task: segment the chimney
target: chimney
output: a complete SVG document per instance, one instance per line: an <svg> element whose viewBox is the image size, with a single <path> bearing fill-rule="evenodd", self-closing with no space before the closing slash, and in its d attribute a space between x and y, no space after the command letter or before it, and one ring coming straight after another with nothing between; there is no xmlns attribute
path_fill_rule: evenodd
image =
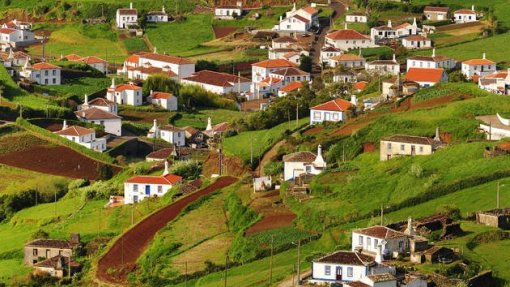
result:
<svg viewBox="0 0 510 287"><path fill-rule="evenodd" d="M376 263L381 264L383 260L382 251L382 244L379 244L377 247L376 253L375 260Z"/></svg>
<svg viewBox="0 0 510 287"><path fill-rule="evenodd" d="M169 164L167 160L165 160L165 168L163 174L163 176L165 176L169 174Z"/></svg>
<svg viewBox="0 0 510 287"><path fill-rule="evenodd" d="M404 233L410 236L414 236L415 235L415 231L414 230L412 217L408 217L408 221L406 231L405 229Z"/></svg>
<svg viewBox="0 0 510 287"><path fill-rule="evenodd" d="M326 167L326 163L322 155L322 146L319 144L317 148L317 154L316 158L313 163L315 165L313 166L324 168Z"/></svg>
<svg viewBox="0 0 510 287"><path fill-rule="evenodd" d="M387 27L392 28L392 24L391 20L388 20Z"/></svg>
<svg viewBox="0 0 510 287"><path fill-rule="evenodd" d="M474 11L475 11L475 6L473 4L471 10Z"/></svg>
<svg viewBox="0 0 510 287"><path fill-rule="evenodd" d="M441 141L440 136L440 134L439 127L436 127L435 135L434 140L437 141Z"/></svg>
<svg viewBox="0 0 510 287"><path fill-rule="evenodd" d="M157 47L154 47L154 49L153 53L156 54L157 52Z"/></svg>
<svg viewBox="0 0 510 287"><path fill-rule="evenodd" d="M413 22L413 26L416 27L417 27L417 24L416 17L414 17Z"/></svg>
<svg viewBox="0 0 510 287"><path fill-rule="evenodd" d="M396 56L397 55L393 54L393 61L396 62Z"/></svg>
<svg viewBox="0 0 510 287"><path fill-rule="evenodd" d="M344 25L344 29L347 30L348 28L347 21Z"/></svg>
<svg viewBox="0 0 510 287"><path fill-rule="evenodd" d="M133 9L133 4L134 3L130 2L130 9Z"/></svg>
<svg viewBox="0 0 510 287"><path fill-rule="evenodd" d="M362 51L360 46L359 51L359 55L361 58L362 54Z"/></svg>
<svg viewBox="0 0 510 287"><path fill-rule="evenodd" d="M84 104L88 104L89 101L87 93L86 95L85 93Z"/></svg>
<svg viewBox="0 0 510 287"><path fill-rule="evenodd" d="M486 53L485 52L482 54L482 58L485 59L486 59Z"/></svg>
<svg viewBox="0 0 510 287"><path fill-rule="evenodd" d="M281 15L279 21L282 22L283 18Z"/></svg>
<svg viewBox="0 0 510 287"><path fill-rule="evenodd" d="M241 1L237 1L236 4L237 7L241 8L243 6L243 2Z"/></svg>
<svg viewBox="0 0 510 287"><path fill-rule="evenodd" d="M208 117L208 121L206 129L206 131L211 131L212 129L212 122L211 117Z"/></svg>
<svg viewBox="0 0 510 287"><path fill-rule="evenodd" d="M81 241L80 234L78 233L72 233L70 237L70 241L73 245L77 245L81 243Z"/></svg>
<svg viewBox="0 0 510 287"><path fill-rule="evenodd" d="M153 129L156 130L157 128L157 119L154 119L153 122Z"/></svg>
<svg viewBox="0 0 510 287"><path fill-rule="evenodd" d="M150 92L150 96L154 95L153 94L153 90L151 88Z"/></svg>
<svg viewBox="0 0 510 287"><path fill-rule="evenodd" d="M294 1L293 6L293 7L292 11L296 11L296 4Z"/></svg>
<svg viewBox="0 0 510 287"><path fill-rule="evenodd" d="M63 121L62 130L64 130L68 128L67 121L65 120Z"/></svg>
<svg viewBox="0 0 510 287"><path fill-rule="evenodd" d="M352 105L357 106L357 99L356 95L351 95L351 99L350 101Z"/></svg>
<svg viewBox="0 0 510 287"><path fill-rule="evenodd" d="M433 48L432 53L432 57L435 57L436 53L434 52L436 52L435 48Z"/></svg>
<svg viewBox="0 0 510 287"><path fill-rule="evenodd" d="M116 85L115 87L115 79L113 76L111 86L112 89L115 89Z"/></svg>
<svg viewBox="0 0 510 287"><path fill-rule="evenodd" d="M166 7L162 6L162 13L166 13L165 8Z"/></svg>

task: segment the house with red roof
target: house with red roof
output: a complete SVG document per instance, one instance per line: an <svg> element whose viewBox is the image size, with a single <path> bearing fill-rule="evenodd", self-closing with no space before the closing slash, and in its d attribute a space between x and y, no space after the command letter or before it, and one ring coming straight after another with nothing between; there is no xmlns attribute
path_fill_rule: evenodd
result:
<svg viewBox="0 0 510 287"><path fill-rule="evenodd" d="M389 227L376 225L371 227L352 230L351 243L352 251L356 251L361 250L363 253L375 256L379 251L382 256L392 256L394 252L403 253L409 251L409 241L410 235L390 228Z"/></svg>
<svg viewBox="0 0 510 287"><path fill-rule="evenodd" d="M402 46L403 46L408 49L427 49L432 47L432 43L431 39L428 38L420 35L412 35L406 37L402 39Z"/></svg>
<svg viewBox="0 0 510 287"><path fill-rule="evenodd" d="M133 8L133 4L131 2L129 8L123 8L117 9L116 14L116 27L119 29L127 29L138 25L137 20L138 22L138 14L137 9Z"/></svg>
<svg viewBox="0 0 510 287"><path fill-rule="evenodd" d="M330 58L344 54L343 53L343 51L339 49L332 46L324 46L321 50L320 58L320 62L322 63L326 63L328 62Z"/></svg>
<svg viewBox="0 0 510 287"><path fill-rule="evenodd" d="M6 68L21 67L23 67L26 63L27 62L31 60L31 56L21 51L17 51L15 52L11 49L7 52L0 52L0 60Z"/></svg>
<svg viewBox="0 0 510 287"><path fill-rule="evenodd" d="M361 55L349 54L342 54L340 55L334 56L328 59L327 64L328 62L328 66L334 68L338 66L342 66L346 68L362 68L365 66L366 62L365 57L364 59Z"/></svg>
<svg viewBox="0 0 510 287"><path fill-rule="evenodd" d="M74 125L68 126L65 119L61 130L54 132L56 134L69 140L86 147L95 151L101 152L105 151L107 147L106 138L96 138L96 134L94 129L86 128L79 126Z"/></svg>
<svg viewBox="0 0 510 287"><path fill-rule="evenodd" d="M286 68L299 67L296 63L283 59L268 59L252 64L252 82L257 83L267 78L271 72L282 69Z"/></svg>
<svg viewBox="0 0 510 287"><path fill-rule="evenodd" d="M236 5L226 5L216 6L214 10L215 18L218 19L229 19L229 20L237 18L242 16L243 14L243 8L242 1L237 1Z"/></svg>
<svg viewBox="0 0 510 287"><path fill-rule="evenodd" d="M456 60L447 56L437 55L435 49L433 47L431 56L414 56L407 58L407 71L411 68L443 68L447 70L453 69L456 65Z"/></svg>
<svg viewBox="0 0 510 287"><path fill-rule="evenodd" d="M303 83L299 81L294 81L284 86L279 89L278 94L279 97L283 97L290 93L295 91L299 91L303 86Z"/></svg>
<svg viewBox="0 0 510 287"><path fill-rule="evenodd" d="M474 59L463 61L461 67L461 72L467 77L465 78L471 79L475 76L484 76L496 72L496 62L486 59L486 55L484 52L481 59Z"/></svg>
<svg viewBox="0 0 510 287"><path fill-rule="evenodd" d="M121 75L125 75L130 79L146 80L150 75L159 74L168 76L177 80L191 76L195 71L195 64L190 60L185 58L157 53L155 48L154 53L142 52L130 55L124 62L122 67L117 70L117 74Z"/></svg>
<svg viewBox="0 0 510 287"><path fill-rule="evenodd" d="M417 35L420 30L417 25L416 17L415 19L414 17L412 25L411 23L405 22L399 25L394 28L398 37L400 38L415 35Z"/></svg>
<svg viewBox="0 0 510 287"><path fill-rule="evenodd" d="M155 92L151 90L149 95L147 99L147 101L154 105L159 106L167 110L172 111L177 111L178 107L178 102L177 97L170 93L160 92Z"/></svg>
<svg viewBox="0 0 510 287"><path fill-rule="evenodd" d="M393 28L391 20L388 20L387 24L385 25L374 27L371 28L370 37L374 43L378 43L376 42L383 39L394 39L398 38L397 32L395 28Z"/></svg>
<svg viewBox="0 0 510 287"><path fill-rule="evenodd" d="M147 14L147 16L146 21L149 22L156 23L167 22L169 21L169 17L168 14L167 14L164 6L163 5L161 11L149 11Z"/></svg>
<svg viewBox="0 0 510 287"><path fill-rule="evenodd" d="M160 176L155 176L141 175L132 177L124 182L124 200L125 204L130 204L137 203L146 198L163 196L167 192L174 186L183 182L183 177L169 173L169 165L167 161L165 161L165 168L163 174Z"/></svg>
<svg viewBox="0 0 510 287"><path fill-rule="evenodd" d="M379 74L383 74L398 75L400 72L400 65L397 61L394 53L392 60L376 60L366 63L365 67L366 71L369 71L373 73Z"/></svg>
<svg viewBox="0 0 510 287"><path fill-rule="evenodd" d="M38 84L43 85L61 85L61 67L51 64L44 62L38 63L31 65L29 61L26 61L20 73L20 76Z"/></svg>
<svg viewBox="0 0 510 287"><path fill-rule="evenodd" d="M333 31L328 33L325 38L325 46L330 46L341 50L346 51L354 49L374 47L376 46L369 36L362 34L355 30L345 28L347 29Z"/></svg>
<svg viewBox="0 0 510 287"><path fill-rule="evenodd" d="M199 86L208 91L214 93L218 94L223 95L231 93L236 93L240 94L249 92L252 84L252 82L250 79L236 75L207 70L201 70L203 71L196 72L190 76L185 78L181 79L181 84L195 85Z"/></svg>
<svg viewBox="0 0 510 287"><path fill-rule="evenodd" d="M291 82L298 81L300 82L305 81L309 81L311 80L310 75L310 73L306 72L294 67L290 67L292 68L286 68L270 72L269 77L283 80L283 84L285 85Z"/></svg>
<svg viewBox="0 0 510 287"><path fill-rule="evenodd" d="M107 63L105 60L95 56L89 56L83 57L75 54L71 54L64 57L62 58L66 59L71 62L75 62L85 64L94 68L100 71L101 73L106 74L107 70Z"/></svg>
<svg viewBox="0 0 510 287"><path fill-rule="evenodd" d="M426 19L430 21L443 21L448 20L449 16L449 7L445 6L446 7L440 6L426 6L424 9L423 13Z"/></svg>
<svg viewBox="0 0 510 287"><path fill-rule="evenodd" d="M320 104L310 108L310 125L319 124L325 122L337 122L344 121L347 111L352 107L352 103L346 100L342 99L336 99Z"/></svg>
<svg viewBox="0 0 510 287"><path fill-rule="evenodd" d="M410 81L418 83L422 87L430 87L440 83L448 81L448 75L444 69L440 68L410 68L406 75L406 81Z"/></svg>
<svg viewBox="0 0 510 287"><path fill-rule="evenodd" d="M320 144L317 148L317 154L309 151L302 151L296 152L289 154L283 156L284 170L283 175L285 181L289 181L294 180L298 177L304 174L315 175L319 174L326 169L327 164L322 155L322 147Z"/></svg>
<svg viewBox="0 0 510 287"><path fill-rule="evenodd" d="M308 6L300 9L296 9L295 3L292 11L286 12L285 19L282 15L278 24L273 27L273 31L290 32L305 33L309 31L313 28L317 29L319 26L318 12L315 8Z"/></svg>
<svg viewBox="0 0 510 287"><path fill-rule="evenodd" d="M478 79L478 86L482 89L492 93L503 95L510 93L510 74L508 69L506 70L502 70L483 76Z"/></svg>
<svg viewBox="0 0 510 287"><path fill-rule="evenodd" d="M111 86L107 90L106 95L106 99L110 101L120 105L124 105L139 106L143 104L142 92L142 88L131 83L115 85L115 78L112 78L112 82Z"/></svg>
<svg viewBox="0 0 510 287"><path fill-rule="evenodd" d="M0 30L0 45L5 52L12 47L11 46L15 48L18 47L26 46L35 42L35 36L33 32L29 30L22 29L14 27L2 27Z"/></svg>
<svg viewBox="0 0 510 287"><path fill-rule="evenodd" d="M89 101L89 99L88 95L85 95L84 102L83 104L79 106L79 110L91 108L97 108L116 115L118 112L118 106L116 103L109 100L101 97L95 98Z"/></svg>
<svg viewBox="0 0 510 287"><path fill-rule="evenodd" d="M472 5L471 9L460 9L455 11L454 14L454 19L455 23L465 23L474 22L478 21L477 16L474 5Z"/></svg>
<svg viewBox="0 0 510 287"><path fill-rule="evenodd" d="M105 132L118 136L122 136L122 121L121 117L117 115L95 107L89 107L91 108L82 109L75 112L76 117L81 121L89 123L101 125L105 127Z"/></svg>
<svg viewBox="0 0 510 287"><path fill-rule="evenodd" d="M31 30L32 28L32 23L28 22L20 21L16 19L14 19L12 20L7 22L3 24L2 24L1 28L8 28L24 30Z"/></svg>

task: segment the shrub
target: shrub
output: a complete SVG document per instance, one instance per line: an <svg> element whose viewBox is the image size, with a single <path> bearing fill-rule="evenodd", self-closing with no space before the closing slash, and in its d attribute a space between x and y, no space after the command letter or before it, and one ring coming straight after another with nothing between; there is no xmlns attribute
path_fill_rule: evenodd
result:
<svg viewBox="0 0 510 287"><path fill-rule="evenodd" d="M268 162L264 167L264 173L267 175L271 176L275 176L283 172L284 167L282 162Z"/></svg>
<svg viewBox="0 0 510 287"><path fill-rule="evenodd" d="M186 179L195 179L199 177L202 171L202 165L201 163L197 161L190 160L188 161L178 161L173 164L170 171L175 174L181 176Z"/></svg>

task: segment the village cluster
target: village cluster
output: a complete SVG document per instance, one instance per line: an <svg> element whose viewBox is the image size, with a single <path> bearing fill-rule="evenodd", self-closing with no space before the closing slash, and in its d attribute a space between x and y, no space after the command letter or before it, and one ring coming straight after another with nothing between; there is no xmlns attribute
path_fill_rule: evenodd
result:
<svg viewBox="0 0 510 287"><path fill-rule="evenodd" d="M106 136L97 136L95 129L70 124L62 119L62 129L53 133L97 152L106 152L109 141L123 136L123 119L119 114L119 107L153 105L168 111L178 111L180 104L172 93L152 90L145 96L142 85L151 75L163 75L183 85L193 85L218 95L235 94L245 102L240 107L251 105L255 111L270 107L272 98L286 96L312 83L316 74L299 69L303 57L309 57L316 33L320 31L319 8L314 4L301 8L294 7L283 15L270 31L255 31L260 35L269 35L271 45L267 48L268 58L251 64L251 78L235 74L206 70L196 71L195 62L187 58L159 53L156 48L151 52L142 52L129 55L119 67L112 71L107 60L94 56L62 55L60 60L85 64L112 78L104 96L91 98L87 95L74 112L76 119L84 123L103 126ZM449 71L458 70L468 80L477 83L479 88L497 94L510 95L510 70L498 70L496 63L482 50L479 58L459 62L453 58L437 54L429 35L435 32L435 26L419 25L417 19L396 25L390 20L384 25L371 28L368 36L348 27L348 23L366 23L369 17L364 13L354 12L345 14L345 28L327 31L319 56L321 69L333 71L333 82L351 86L349 93L309 108L309 124L313 126L331 122L344 122L356 111L371 110L381 104L415 94L419 90L447 82ZM313 260L311 274L302 280L310 284L330 284L341 283L347 287L426 287L428 277L415 271L402 271L401 265L452 262L459 254L459 250L437 246L427 240L424 234L438 222L446 238L451 230L459 227L449 218L428 218L416 221L410 218L407 222L389 226L379 225L351 230L352 245L350 250L340 250ZM186 160L190 158L189 151L204 148L216 148L218 139L231 127L227 121L214 125L209 117L205 131L190 127L178 127L154 120L146 138L156 141L161 140L173 146L155 151L146 156L147 161L158 162L164 169L161 175L137 175L124 180L124 196L112 196L107 206L138 203L148 198L163 196L174 187L186 183L183 177L170 173L168 158ZM41 59L35 60L22 48L45 40L35 36L30 23L13 20L0 27L0 59L13 78L18 79L20 85L61 85L63 81L62 67ZM74 233L69 240L38 239L25 244L24 256L26 264L56 277L61 277L79 270L80 265L70 258L81 248L80 236ZM310 178L325 171L328 165L323 155L322 146L318 144L316 152L300 151L283 155L283 181L291 182L291 189L297 193L306 193ZM433 138L398 134L379 139L380 162L403 156L430 155L446 145L438 127ZM428 6L423 10L423 18L433 22L450 20L454 23L478 22L481 16L475 8L450 11L448 7ZM364 48L401 46L409 50L426 49L430 50L429 56L410 56L401 64L395 52L391 58L367 61L363 55ZM490 141L510 137L510 121L499 114L479 117L484 123L480 127ZM138 12L132 3L130 7L116 10L115 26L119 29L136 29L138 25ZM227 21L242 17L246 14L241 2L233 6L219 6L215 8L215 17ZM367 76L371 78L383 77L380 96L359 101L358 94L368 87ZM168 22L170 18L163 6L161 11L149 12L146 22ZM256 177L253 182L257 192L275 184L270 176ZM480 224L490 222L486 218L499 213L495 211L478 215Z"/></svg>

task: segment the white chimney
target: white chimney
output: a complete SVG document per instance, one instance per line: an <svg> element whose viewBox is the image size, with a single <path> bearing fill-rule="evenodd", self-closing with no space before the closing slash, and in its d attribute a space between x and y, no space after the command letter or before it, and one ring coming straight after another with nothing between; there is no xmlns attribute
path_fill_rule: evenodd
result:
<svg viewBox="0 0 510 287"><path fill-rule="evenodd" d="M475 11L475 6L473 4L471 10L474 11Z"/></svg>
<svg viewBox="0 0 510 287"><path fill-rule="evenodd" d="M416 17L414 17L413 22L413 26L416 27L417 27L417 24Z"/></svg>
<svg viewBox="0 0 510 287"><path fill-rule="evenodd" d="M357 99L356 95L351 95L351 99L350 101L352 105L357 106Z"/></svg>
<svg viewBox="0 0 510 287"><path fill-rule="evenodd" d="M485 59L486 59L486 53L485 52L482 54L482 58Z"/></svg>
<svg viewBox="0 0 510 287"><path fill-rule="evenodd" d="M162 13L166 13L165 8L166 7L162 6Z"/></svg>
<svg viewBox="0 0 510 287"><path fill-rule="evenodd" d="M347 30L348 28L347 21L344 25L344 29Z"/></svg>
<svg viewBox="0 0 510 287"><path fill-rule="evenodd" d="M283 18L281 15L279 21L282 22Z"/></svg>
<svg viewBox="0 0 510 287"><path fill-rule="evenodd" d="M319 167L324 168L326 167L326 163L322 155L322 146L319 144L317 148L317 154L316 158L313 163L315 167Z"/></svg>
<svg viewBox="0 0 510 287"><path fill-rule="evenodd" d="M112 79L111 88L114 89L115 89L115 78L113 77Z"/></svg>
<svg viewBox="0 0 510 287"><path fill-rule="evenodd" d="M296 11L296 4L294 1L293 6L293 7L292 11Z"/></svg>
<svg viewBox="0 0 510 287"><path fill-rule="evenodd" d="M64 130L68 128L67 122L65 119L63 122L62 130Z"/></svg>
<svg viewBox="0 0 510 287"><path fill-rule="evenodd" d="M241 1L237 1L236 4L236 6L240 8L241 7L243 6L243 2Z"/></svg>
<svg viewBox="0 0 510 287"><path fill-rule="evenodd" d="M89 101L87 93L86 95L85 93L84 104L88 104Z"/></svg>
<svg viewBox="0 0 510 287"><path fill-rule="evenodd" d="M408 235L413 236L415 235L415 230L414 230L412 217L408 217L408 221L406 230L403 232Z"/></svg>
<svg viewBox="0 0 510 287"><path fill-rule="evenodd" d="M437 141L441 141L440 136L440 134L439 127L436 127L435 135L434 140Z"/></svg>
<svg viewBox="0 0 510 287"><path fill-rule="evenodd" d="M375 260L376 263L381 264L383 260L382 249L382 244L379 244L377 247L376 253Z"/></svg>
<svg viewBox="0 0 510 287"><path fill-rule="evenodd" d="M167 160L165 160L165 168L163 174L163 176L165 176L169 174L169 164Z"/></svg>
<svg viewBox="0 0 510 287"><path fill-rule="evenodd" d="M154 95L153 94L153 90L151 88L150 92L150 96Z"/></svg>
<svg viewBox="0 0 510 287"><path fill-rule="evenodd" d="M134 3L130 2L130 9L133 9L133 4Z"/></svg>
<svg viewBox="0 0 510 287"><path fill-rule="evenodd" d="M392 24L391 20L388 20L387 27L392 28Z"/></svg>
<svg viewBox="0 0 510 287"><path fill-rule="evenodd" d="M157 47L154 47L154 49L153 53L156 54L157 52Z"/></svg>
<svg viewBox="0 0 510 287"><path fill-rule="evenodd" d="M435 57L436 53L434 52L436 52L435 48L433 48L432 53L432 57Z"/></svg>
<svg viewBox="0 0 510 287"><path fill-rule="evenodd" d="M396 62L396 56L397 55L393 54L393 61Z"/></svg>
<svg viewBox="0 0 510 287"><path fill-rule="evenodd" d="M206 129L206 131L211 131L212 129L212 122L211 117L208 117L208 121Z"/></svg>

